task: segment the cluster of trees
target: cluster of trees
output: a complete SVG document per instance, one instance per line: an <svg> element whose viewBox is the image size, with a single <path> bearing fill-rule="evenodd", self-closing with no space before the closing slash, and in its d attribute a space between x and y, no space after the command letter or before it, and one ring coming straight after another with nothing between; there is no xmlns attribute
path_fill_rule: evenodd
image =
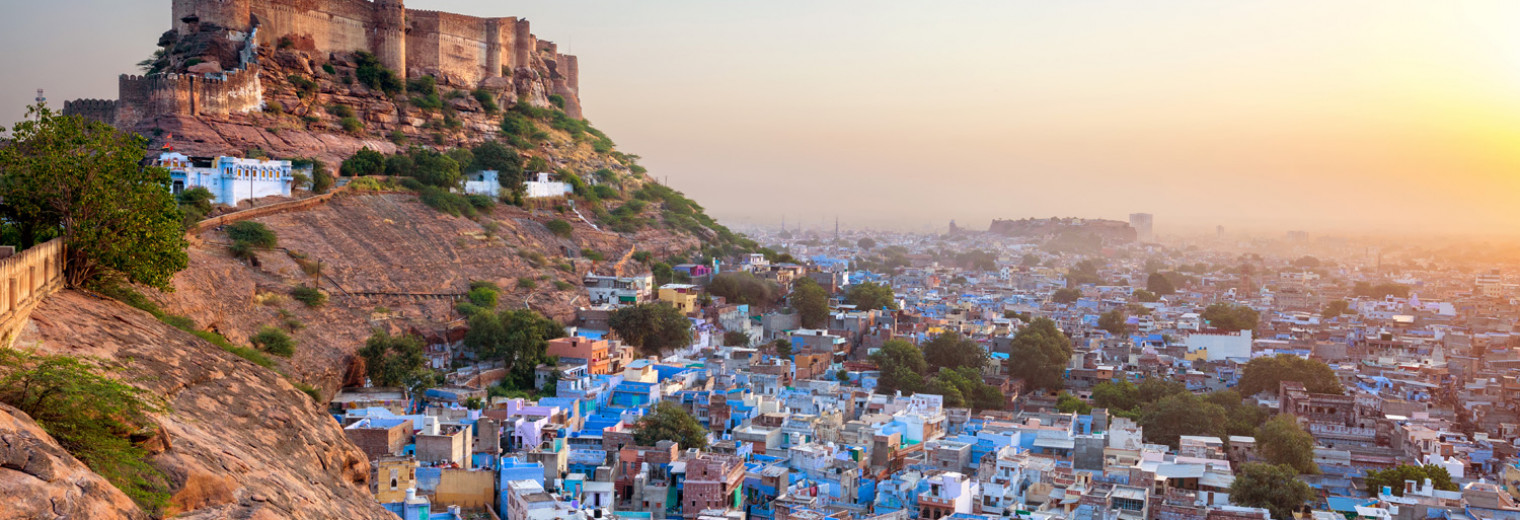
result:
<svg viewBox="0 0 1520 520"><path fill-rule="evenodd" d="M374 386L404 387L415 390L431 384L434 378L426 366L426 360L422 338L412 335L393 336L383 331L375 331L358 352L359 357L365 361L365 373Z"/></svg>
<svg viewBox="0 0 1520 520"><path fill-rule="evenodd" d="M900 338L887 341L872 358L881 371L876 391L880 393L902 392L906 394L921 392L943 396L946 406L986 409L1003 409L1007 399L998 388L984 382L980 373L990 361L986 351L975 341L955 333L948 333L934 337L920 347Z"/></svg>
<svg viewBox="0 0 1520 520"><path fill-rule="evenodd" d="M1321 314L1324 319L1332 319L1344 315L1357 314L1350 307L1349 303L1345 300L1335 300L1326 305Z"/></svg>
<svg viewBox="0 0 1520 520"><path fill-rule="evenodd" d="M811 279L803 277L794 281L792 292L790 296L790 306L799 312L801 325L805 328L820 328L826 324L828 317L828 291Z"/></svg>
<svg viewBox="0 0 1520 520"><path fill-rule="evenodd" d="M541 364L555 364L546 353L548 341L565 336L563 326L531 309L506 309L498 311L488 308L483 308L469 318L469 328L463 343L474 352L479 360L500 361L507 370L507 378L503 380L502 386L509 389L526 390L534 388L535 368Z"/></svg>
<svg viewBox="0 0 1520 520"><path fill-rule="evenodd" d="M1312 393L1331 394L1339 395L1344 393L1341 383L1331 368L1322 362L1285 354L1280 354L1273 357L1263 357L1250 360L1244 368L1238 387L1241 394L1249 396L1264 392L1276 393L1279 389L1281 381L1296 381L1304 384L1306 390Z"/></svg>
<svg viewBox="0 0 1520 520"><path fill-rule="evenodd" d="M1213 328L1231 331L1254 330L1258 325L1260 318L1258 311L1246 306L1226 303L1217 303L1207 306L1201 316Z"/></svg>
<svg viewBox="0 0 1520 520"><path fill-rule="evenodd" d="M1062 288L1053 292L1051 298L1053 302L1063 304L1069 304L1074 303L1080 299L1082 295L1081 291L1079 289L1071 288Z"/></svg>
<svg viewBox="0 0 1520 520"><path fill-rule="evenodd" d="M893 289L890 285L866 282L852 285L846 292L844 299L846 303L857 306L862 309L876 309L897 310L898 308Z"/></svg>
<svg viewBox="0 0 1520 520"><path fill-rule="evenodd" d="M1436 489L1447 491L1458 491L1458 487L1452 480L1448 471L1443 467L1431 465L1402 465L1384 470L1369 470L1365 477L1366 488L1370 495L1377 496L1383 487L1390 487L1394 496L1404 496L1404 481L1409 480L1421 483L1428 478Z"/></svg>
<svg viewBox="0 0 1520 520"><path fill-rule="evenodd" d="M1128 333L1127 318L1124 309L1115 309L1101 314L1098 321L1098 327L1116 336L1122 336Z"/></svg>
<svg viewBox="0 0 1520 520"><path fill-rule="evenodd" d="M1258 407L1245 403L1238 393L1228 390L1200 396L1189 392L1182 383L1149 377L1138 385L1125 381L1102 383L1093 388L1092 401L1095 406L1106 408L1112 415L1134 419L1142 426L1148 442L1176 446L1179 438L1185 435L1253 435L1257 426L1266 419L1266 412Z"/></svg>
<svg viewBox="0 0 1520 520"><path fill-rule="evenodd" d="M1082 260L1069 269L1066 276L1066 287L1073 288L1088 284L1099 285L1103 282L1098 272L1098 264L1091 260Z"/></svg>
<svg viewBox="0 0 1520 520"><path fill-rule="evenodd" d="M619 308L610 315L609 322L610 328L627 343L649 354L659 354L669 350L689 345L691 341L691 322L677 307L661 302L652 302Z"/></svg>
<svg viewBox="0 0 1520 520"><path fill-rule="evenodd" d="M1241 506L1265 508L1269 510L1273 518L1292 518L1292 512L1315 497L1315 492L1308 484L1298 479L1296 471L1290 466L1265 463L1246 463L1241 466L1230 487L1230 501Z"/></svg>
<svg viewBox="0 0 1520 520"><path fill-rule="evenodd" d="M186 267L188 260L183 232L184 215L170 192L170 175L166 169L140 165L147 142L141 136L116 130L102 123L58 115L43 105L30 107L26 119L14 125L9 141L0 152L0 240L22 249L59 236L67 247L65 279L71 287L109 277L172 292L169 282L173 274Z"/></svg>
<svg viewBox="0 0 1520 520"><path fill-rule="evenodd" d="M1147 286L1146 290L1156 296L1163 296L1175 294L1176 290L1176 286L1171 278L1165 274L1160 272L1151 272L1147 279Z"/></svg>
<svg viewBox="0 0 1520 520"><path fill-rule="evenodd" d="M715 275L705 288L711 295L723 297L730 303L736 304L759 305L768 306L774 304L779 297L780 287L772 281L760 278L749 272L737 271L722 273ZM671 269L666 264L666 270Z"/></svg>
<svg viewBox="0 0 1520 520"><path fill-rule="evenodd" d="M1049 318L1035 318L1027 325L1017 332L1010 342L1010 354L1007 368L1010 376L1023 379L1027 389L1042 388L1056 390L1063 388L1065 370L1073 351L1070 339Z"/></svg>

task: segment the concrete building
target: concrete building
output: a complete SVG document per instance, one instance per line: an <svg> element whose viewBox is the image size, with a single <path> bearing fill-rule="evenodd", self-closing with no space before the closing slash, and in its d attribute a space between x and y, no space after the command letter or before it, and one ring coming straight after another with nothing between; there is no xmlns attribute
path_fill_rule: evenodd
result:
<svg viewBox="0 0 1520 520"><path fill-rule="evenodd" d="M214 158L200 157L191 157L175 152L162 153L153 164L168 169L171 175L171 192L177 195L188 189L199 187L205 188L213 194L215 203L235 205L244 200L269 196L290 196L294 178L291 161L249 159L220 156Z"/></svg>

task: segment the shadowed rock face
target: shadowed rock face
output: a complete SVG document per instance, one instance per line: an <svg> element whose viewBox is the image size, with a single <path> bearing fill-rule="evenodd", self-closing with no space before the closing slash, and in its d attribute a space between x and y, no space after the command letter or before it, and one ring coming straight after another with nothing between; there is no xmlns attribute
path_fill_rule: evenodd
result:
<svg viewBox="0 0 1520 520"><path fill-rule="evenodd" d="M8 405L0 404L0 496L4 518L82 518L108 520L148 518L129 498L64 450L28 416Z"/></svg>
<svg viewBox="0 0 1520 520"><path fill-rule="evenodd" d="M173 411L157 418L169 445L151 461L173 481L171 514L190 513L189 518L281 518L310 519L385 518L391 514L379 506L367 489L369 466L364 454L345 439L339 424L275 372L257 366L190 335L167 326L144 312L81 292L63 291L47 299L34 313L15 346L45 354L92 356L124 364L123 379L167 398ZM110 499L121 492L112 489L89 494L80 511L120 511ZM0 435L10 435L16 420L7 418L0 409ZM0 471L0 491L17 478L14 468ZM70 518L133 518L125 513L117 516L85 514ZM0 447L0 459L8 469L15 459Z"/></svg>

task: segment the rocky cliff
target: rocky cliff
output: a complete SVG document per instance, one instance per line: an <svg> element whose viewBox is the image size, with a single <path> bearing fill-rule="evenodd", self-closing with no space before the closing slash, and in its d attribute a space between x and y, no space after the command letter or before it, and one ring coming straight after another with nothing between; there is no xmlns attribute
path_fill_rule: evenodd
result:
<svg viewBox="0 0 1520 520"><path fill-rule="evenodd" d="M395 516L380 507L368 491L369 466L365 455L346 440L339 425L275 372L259 367L125 305L80 292L64 291L49 298L35 311L16 346L47 354L92 356L123 364L122 378L167 398L172 411L157 418L164 442L151 461L172 479L171 515L197 519L230 518L276 519L386 518ZM15 511L22 518L140 518L144 516L125 496L88 471L13 409L0 407L0 496L29 498L21 502L7 502L5 518ZM5 493L20 487L25 493Z"/></svg>

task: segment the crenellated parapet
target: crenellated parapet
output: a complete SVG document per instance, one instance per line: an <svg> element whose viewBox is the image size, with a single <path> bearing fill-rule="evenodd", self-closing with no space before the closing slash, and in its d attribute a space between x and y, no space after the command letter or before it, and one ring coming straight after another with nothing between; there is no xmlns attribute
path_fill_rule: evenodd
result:
<svg viewBox="0 0 1520 520"><path fill-rule="evenodd" d="M63 111L64 116L78 116L90 120L114 125L116 120L117 100L87 99L65 101Z"/></svg>
<svg viewBox="0 0 1520 520"><path fill-rule="evenodd" d="M135 75L124 75L119 78L118 89L121 97L116 103L114 125L123 128L130 128L145 120L171 115L206 116L222 116L253 111L262 108L262 90L256 64L245 69L227 72L220 75L166 74L145 76Z"/></svg>

